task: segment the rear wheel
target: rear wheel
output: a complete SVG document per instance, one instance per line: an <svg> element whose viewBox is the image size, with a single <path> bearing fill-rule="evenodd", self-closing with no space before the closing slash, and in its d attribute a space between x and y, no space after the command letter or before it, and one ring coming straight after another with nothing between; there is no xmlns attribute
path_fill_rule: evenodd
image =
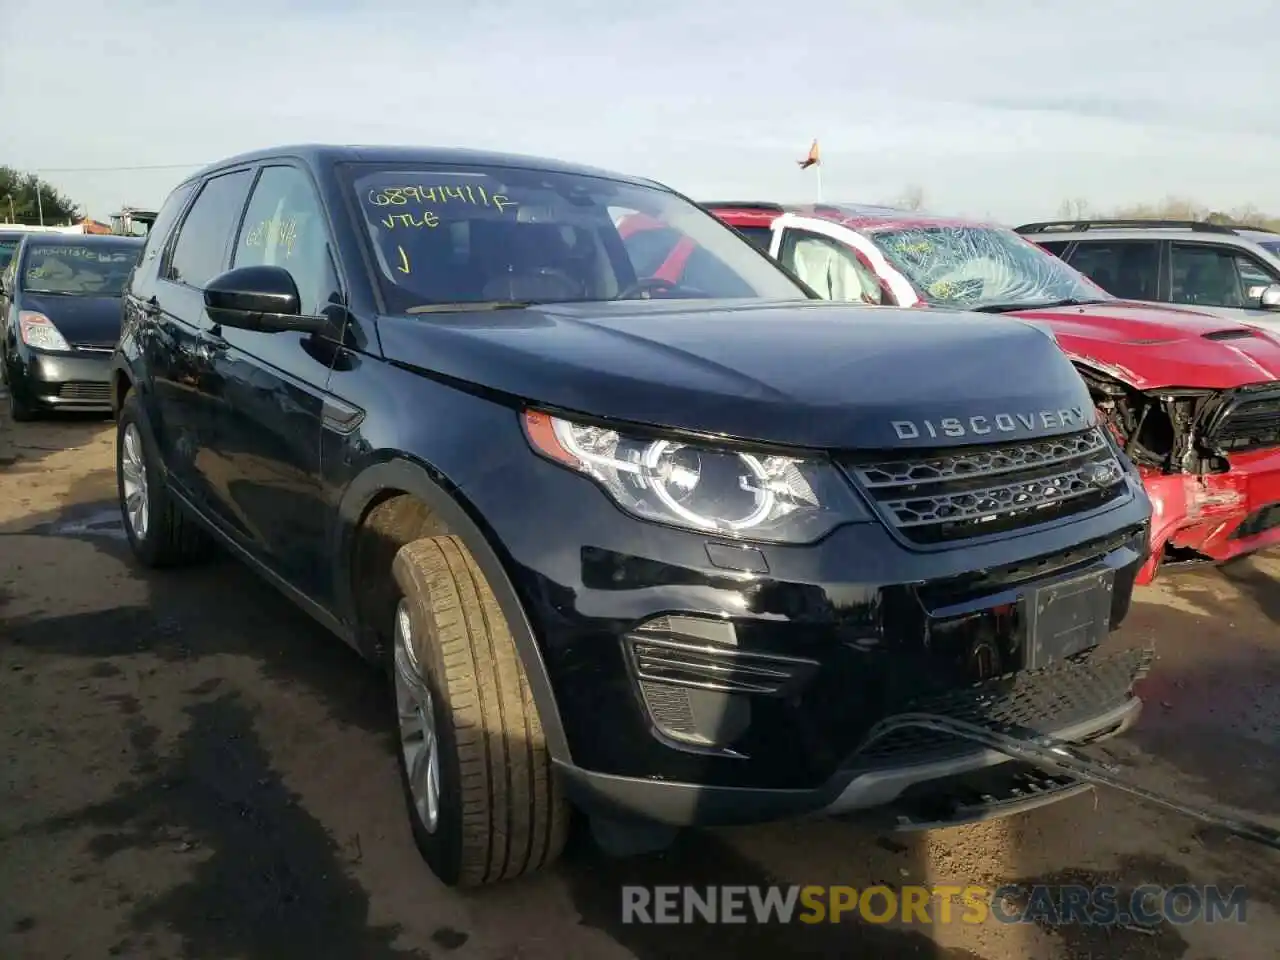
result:
<svg viewBox="0 0 1280 960"><path fill-rule="evenodd" d="M134 553L143 564L150 567L178 566L204 559L211 547L211 541L172 497L160 473L154 447L144 423L136 393L130 389L122 404L117 424L117 478L118 496L127 537Z"/></svg>
<svg viewBox="0 0 1280 960"><path fill-rule="evenodd" d="M555 860L564 848L571 813L554 774L540 721L513 639L492 591L468 550L455 536L437 536L414 541L399 549L392 566L399 597L394 616L391 670L400 739L399 767L415 843L434 873L449 886L474 886L532 873Z"/></svg>

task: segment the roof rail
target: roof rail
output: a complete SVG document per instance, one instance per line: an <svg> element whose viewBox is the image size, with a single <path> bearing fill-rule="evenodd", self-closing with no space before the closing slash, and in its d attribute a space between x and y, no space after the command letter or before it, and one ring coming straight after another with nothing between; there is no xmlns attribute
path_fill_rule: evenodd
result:
<svg viewBox="0 0 1280 960"><path fill-rule="evenodd" d="M753 210L781 213L786 213L786 208L782 205L774 202L752 201L700 201L699 204L702 208Z"/></svg>
<svg viewBox="0 0 1280 960"><path fill-rule="evenodd" d="M1237 234L1241 229L1272 233L1276 232L1268 228L1242 224L1232 224L1228 225L1196 220L1152 219L1134 218L1130 219L1106 219L1049 221L1024 224L1014 229L1020 234L1041 234L1055 232L1083 232L1093 229L1121 228L1128 229L1189 229L1195 232Z"/></svg>

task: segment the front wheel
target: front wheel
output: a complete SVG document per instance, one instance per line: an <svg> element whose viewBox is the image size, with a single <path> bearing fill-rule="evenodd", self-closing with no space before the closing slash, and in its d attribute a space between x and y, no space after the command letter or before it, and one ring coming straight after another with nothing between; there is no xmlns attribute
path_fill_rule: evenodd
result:
<svg viewBox="0 0 1280 960"><path fill-rule="evenodd" d="M145 425L136 393L131 389L122 404L117 424L117 479L118 495L125 531L135 556L147 567L170 567L194 562L206 556L211 545L207 536L171 496L160 472L155 449Z"/></svg>
<svg viewBox="0 0 1280 960"><path fill-rule="evenodd" d="M564 848L571 814L552 766L544 735L515 644L493 592L466 547L455 536L436 536L415 541L399 549L392 568L400 597L392 625L391 668L400 742L399 767L415 843L435 875L451 886L475 886L532 873L554 861Z"/></svg>
<svg viewBox="0 0 1280 960"><path fill-rule="evenodd" d="M9 393L9 414L12 421L19 423L23 423L35 421L39 415L38 409L20 397L11 387Z"/></svg>

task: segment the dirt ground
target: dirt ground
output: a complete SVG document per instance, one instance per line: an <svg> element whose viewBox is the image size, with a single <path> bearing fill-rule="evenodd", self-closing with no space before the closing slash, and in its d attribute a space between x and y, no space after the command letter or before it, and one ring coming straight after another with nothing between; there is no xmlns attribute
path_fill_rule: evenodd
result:
<svg viewBox="0 0 1280 960"><path fill-rule="evenodd" d="M350 652L232 561L162 576L144 574L130 561L114 505L113 430L100 419L16 426L0 425L0 905L0 956L8 958L389 958L656 960L793 956L1010 960L1073 958L1271 960L1280 941L1280 855L1103 790L1009 820L933 833L881 835L832 821L692 833L664 855L613 861L584 846L544 876L475 893L452 893L433 880L413 849L400 803L380 679ZM1144 687L1148 710L1116 750L1146 776L1192 800L1214 796L1276 822L1280 801L1280 559L1272 555L1230 569L1187 572L1142 592L1119 643L1156 643L1161 658ZM846 922L813 926L640 926L621 923L621 884L997 884L1035 882L1247 885L1247 921L1149 929L989 924L924 927Z"/></svg>

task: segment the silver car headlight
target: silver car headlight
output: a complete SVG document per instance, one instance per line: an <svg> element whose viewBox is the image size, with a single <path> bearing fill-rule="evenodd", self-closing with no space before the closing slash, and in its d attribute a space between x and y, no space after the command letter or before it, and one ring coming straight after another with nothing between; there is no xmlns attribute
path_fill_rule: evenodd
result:
<svg viewBox="0 0 1280 960"><path fill-rule="evenodd" d="M832 463L824 460L728 449L671 438L635 436L606 427L579 423L535 411L524 412L525 432L533 449L546 458L586 474L598 483L621 509L638 518L724 537L791 543L812 543L842 523L870 519L854 491Z"/></svg>

